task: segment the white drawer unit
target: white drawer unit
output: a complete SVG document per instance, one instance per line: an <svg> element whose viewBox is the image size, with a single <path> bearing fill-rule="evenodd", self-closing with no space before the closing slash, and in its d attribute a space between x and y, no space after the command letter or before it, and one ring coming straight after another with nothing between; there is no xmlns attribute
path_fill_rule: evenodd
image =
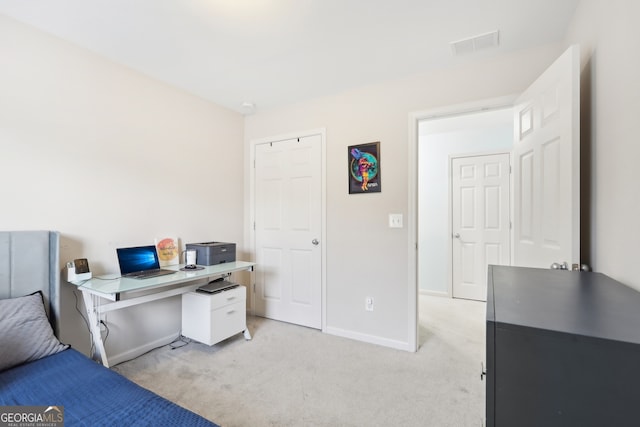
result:
<svg viewBox="0 0 640 427"><path fill-rule="evenodd" d="M197 292L190 292L182 295L182 335L208 345L213 345L236 334L243 332L246 339L252 339L246 327L246 289L243 285L213 294Z"/></svg>

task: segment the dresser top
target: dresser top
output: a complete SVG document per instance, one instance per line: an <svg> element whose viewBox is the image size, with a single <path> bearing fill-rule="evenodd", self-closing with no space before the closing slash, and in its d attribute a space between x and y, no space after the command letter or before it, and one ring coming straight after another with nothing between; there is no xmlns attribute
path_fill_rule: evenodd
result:
<svg viewBox="0 0 640 427"><path fill-rule="evenodd" d="M595 273L499 266L490 266L489 273L487 307L487 320L496 323L496 327L528 327L551 331L640 344L640 292L624 285L600 273Z"/></svg>

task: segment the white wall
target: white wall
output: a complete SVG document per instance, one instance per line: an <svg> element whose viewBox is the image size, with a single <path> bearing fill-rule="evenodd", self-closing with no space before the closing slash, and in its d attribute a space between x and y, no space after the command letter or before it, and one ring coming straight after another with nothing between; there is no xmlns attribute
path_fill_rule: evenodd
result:
<svg viewBox="0 0 640 427"><path fill-rule="evenodd" d="M640 158L640 145L635 131L640 113L640 57L638 53L640 2L633 0L613 0L605 2L596 0L583 0L577 10L565 44L580 43L582 66L582 152L587 160L582 162L584 172L583 187L588 193L583 192L583 220L586 224L581 240L591 243L583 253L583 258L592 264L593 269L640 290L640 273L637 265L640 230L636 223L640 215L640 192L638 188L637 165Z"/></svg>
<svg viewBox="0 0 640 427"><path fill-rule="evenodd" d="M450 291L450 270L451 256L449 252L451 236L449 230L450 203L449 192L450 156L457 154L477 154L485 152L509 152L513 144L513 115L512 108L437 119L420 121L418 133L418 245L419 249L418 264L418 279L420 291L432 294L448 295Z"/></svg>
<svg viewBox="0 0 640 427"><path fill-rule="evenodd" d="M0 190L2 229L55 229L62 233L61 260L87 257L94 275L118 272L115 247L152 244L154 237L167 234L181 238L183 243L214 240L237 242L242 257L243 221L243 116L183 92L65 42L0 15ZM178 297L173 299L108 314L109 334L107 352L113 355L178 334L180 327L180 307ZM88 349L88 331L74 310L74 297L69 286L63 292L63 340L84 351Z"/></svg>
<svg viewBox="0 0 640 427"><path fill-rule="evenodd" d="M416 321L410 317L411 304L415 302L415 284L408 283L409 238L407 229L390 229L387 225L388 213L403 213L406 219L408 214L408 121L411 112L518 93L528 86L561 52L559 44L508 55L499 60L486 60L348 92L256 114L247 118L245 123L245 144L252 140L310 129L326 128L327 144L327 258L326 326L329 332L400 348L410 341L410 325ZM347 187L346 156L347 145L381 140L381 161L382 193L349 196ZM367 313L364 308L365 296L374 296L376 310Z"/></svg>

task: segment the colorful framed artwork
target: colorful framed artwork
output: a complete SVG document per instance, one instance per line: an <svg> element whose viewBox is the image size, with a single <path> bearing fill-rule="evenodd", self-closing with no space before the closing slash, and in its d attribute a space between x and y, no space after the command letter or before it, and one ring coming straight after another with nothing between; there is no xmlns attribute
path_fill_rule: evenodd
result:
<svg viewBox="0 0 640 427"><path fill-rule="evenodd" d="M380 142L373 142L371 143L349 146L348 151L349 185L349 194L357 194L381 192L380 159Z"/></svg>
<svg viewBox="0 0 640 427"><path fill-rule="evenodd" d="M179 264L179 254L178 237L156 237L155 240L155 245L159 260L159 263L161 267Z"/></svg>

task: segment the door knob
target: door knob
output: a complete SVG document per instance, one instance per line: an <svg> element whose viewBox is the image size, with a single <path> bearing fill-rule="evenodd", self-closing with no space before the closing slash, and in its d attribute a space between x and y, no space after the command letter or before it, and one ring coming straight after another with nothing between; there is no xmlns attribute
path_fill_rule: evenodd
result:
<svg viewBox="0 0 640 427"><path fill-rule="evenodd" d="M317 246L319 243L319 241L318 240L314 238L311 243L312 243L312 244Z"/></svg>
<svg viewBox="0 0 640 427"><path fill-rule="evenodd" d="M455 233L453 236L454 238L459 239L460 239L460 235L459 233Z"/></svg>
<svg viewBox="0 0 640 427"><path fill-rule="evenodd" d="M568 270L568 263L566 262L561 263L553 262L555 263L551 264L550 268L554 270Z"/></svg>

